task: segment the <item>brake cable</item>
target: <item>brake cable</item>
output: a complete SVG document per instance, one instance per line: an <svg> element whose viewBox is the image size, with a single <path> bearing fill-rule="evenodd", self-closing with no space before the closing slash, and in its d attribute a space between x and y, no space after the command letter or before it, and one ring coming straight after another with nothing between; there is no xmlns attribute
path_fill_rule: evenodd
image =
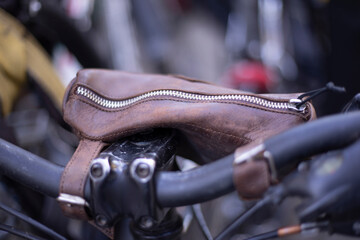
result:
<svg viewBox="0 0 360 240"><path fill-rule="evenodd" d="M25 215L18 211L7 206L2 203L0 203L0 209L5 212L18 218L31 225L39 230L43 232L50 237L55 240L66 240L66 238L57 233L43 224L37 221L30 217ZM40 238L30 235L26 232L24 232L20 230L15 229L14 227L2 224L0 224L0 229L23 238L33 240L42 240L42 238Z"/></svg>
<svg viewBox="0 0 360 240"><path fill-rule="evenodd" d="M232 234L235 230L239 228L239 226L243 224L246 220L258 211L264 207L271 203L273 203L274 200L269 195L267 196L266 196L262 199L258 201L255 205L248 209L244 212L234 221L229 225L219 234L213 239L218 240L220 240L225 239Z"/></svg>
<svg viewBox="0 0 360 240"><path fill-rule="evenodd" d="M213 240L213 238L210 231L208 227L205 219L201 209L201 205L200 204L196 204L191 206L193 212L196 220L198 223L200 227L201 231L206 239L209 240Z"/></svg>
<svg viewBox="0 0 360 240"><path fill-rule="evenodd" d="M279 228L275 230L261 234L245 239L246 240L263 240L276 238L280 238L291 235L308 232L309 231L320 230L325 227L329 226L328 222L313 222L309 223L304 223L296 225Z"/></svg>
<svg viewBox="0 0 360 240"><path fill-rule="evenodd" d="M28 233L17 229L12 226L10 226L3 224L0 223L0 230L5 231L16 236L29 240L45 240L45 239L37 237L34 236Z"/></svg>

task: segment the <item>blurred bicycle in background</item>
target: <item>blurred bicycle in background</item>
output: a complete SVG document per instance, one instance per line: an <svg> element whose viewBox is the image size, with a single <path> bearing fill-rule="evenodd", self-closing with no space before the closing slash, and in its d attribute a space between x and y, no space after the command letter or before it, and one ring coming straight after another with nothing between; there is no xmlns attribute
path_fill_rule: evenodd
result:
<svg viewBox="0 0 360 240"><path fill-rule="evenodd" d="M0 96L2 106L1 137L57 164L64 166L73 153L78 141L61 118L61 102L66 86L80 68L106 68L137 72L153 72L167 74L180 74L209 81L239 89L257 92L298 92L321 87L330 80L348 88L348 95L337 97L326 95L316 100L320 115L337 112L360 89L358 80L360 59L359 49L360 23L357 16L360 4L346 1L296 1L266 0L250 1L182 0L158 1L124 0L120 1L68 0L59 1L17 0L2 0L0 4L3 19L8 19L11 14L17 21L15 30L14 25L2 20L2 44L17 41L13 48L1 45L0 69L8 73L8 59L14 59L10 73L0 79L3 91ZM5 177L1 177L0 189L2 202L9 203L12 207L23 211L72 239L103 239L102 235L89 225L63 217L54 199L42 196L15 183ZM234 193L230 195L202 205L203 214L211 230L217 233L253 203L240 201ZM238 230L250 233L259 233L285 222L294 221L285 209L296 204L292 202L278 210L270 208L265 210L247 226ZM190 221L197 213L188 209L180 209L185 213L187 235L201 239L202 234L198 226ZM0 215L7 222L15 225L15 218ZM0 233L0 239L9 239L7 233ZM7 89L16 89L10 99ZM28 30L36 39L26 37ZM265 218L267 222L259 225L258 221ZM10 33L14 33L14 38L8 39Z"/></svg>

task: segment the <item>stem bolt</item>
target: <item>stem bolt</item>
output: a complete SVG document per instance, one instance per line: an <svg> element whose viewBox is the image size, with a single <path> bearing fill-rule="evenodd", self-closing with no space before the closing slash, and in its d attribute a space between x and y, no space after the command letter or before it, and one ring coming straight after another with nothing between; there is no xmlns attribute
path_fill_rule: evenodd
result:
<svg viewBox="0 0 360 240"><path fill-rule="evenodd" d="M102 227L103 227L107 224L107 220L105 216L101 215L97 215L95 220L98 225Z"/></svg>
<svg viewBox="0 0 360 240"><path fill-rule="evenodd" d="M140 227L144 229L148 229L154 226L154 222L152 218L148 216L143 216L140 220Z"/></svg>
<svg viewBox="0 0 360 240"><path fill-rule="evenodd" d="M96 163L91 166L91 170L90 171L92 176L96 178L98 178L102 176L103 174L103 169L101 164L100 163Z"/></svg>
<svg viewBox="0 0 360 240"><path fill-rule="evenodd" d="M145 178L149 176L150 172L150 168L148 164L144 163L139 163L138 166L137 166L135 171L137 175L141 178Z"/></svg>

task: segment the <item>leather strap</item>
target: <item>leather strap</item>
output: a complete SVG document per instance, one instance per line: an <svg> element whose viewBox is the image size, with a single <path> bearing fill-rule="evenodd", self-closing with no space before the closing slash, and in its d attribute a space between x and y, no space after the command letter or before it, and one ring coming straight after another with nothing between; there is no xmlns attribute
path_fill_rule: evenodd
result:
<svg viewBox="0 0 360 240"><path fill-rule="evenodd" d="M266 160L262 158L257 159L252 159L249 161L234 165L233 176L233 181L236 189L239 195L240 196L245 199L256 199L261 198L263 194L268 188L272 184L271 180L271 176L268 164ZM260 144L258 140L252 143L238 148L235 152L235 158L254 148Z"/></svg>
<svg viewBox="0 0 360 240"><path fill-rule="evenodd" d="M262 197L263 193L267 190L271 183L271 178L267 163L265 160L253 160L255 161L250 161L240 164L235 165L234 168L233 178L234 184L238 193L242 198L249 199L254 199Z"/></svg>
<svg viewBox="0 0 360 240"><path fill-rule="evenodd" d="M85 139L81 139L76 151L66 166L62 175L60 185L60 194L58 198L58 201L63 212L66 216L79 219L85 220L89 220L89 217L86 212L85 208L87 204L84 199L84 189L89 170L91 160L95 158L100 152L105 145L105 143L98 141L93 141Z"/></svg>

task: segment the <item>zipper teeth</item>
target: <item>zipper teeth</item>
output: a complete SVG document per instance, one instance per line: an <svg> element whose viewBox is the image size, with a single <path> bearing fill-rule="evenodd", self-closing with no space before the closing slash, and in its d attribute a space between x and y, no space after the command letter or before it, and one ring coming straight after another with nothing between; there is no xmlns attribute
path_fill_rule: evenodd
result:
<svg viewBox="0 0 360 240"><path fill-rule="evenodd" d="M209 101L228 100L235 100L253 104L267 108L278 109L282 109L286 110L292 107L291 103L287 102L280 102L272 101L253 96L240 94L216 95L207 95L191 93L175 90L157 90L148 92L135 97L123 100L110 100L102 97L88 89L81 86L77 86L76 93L89 99L95 103L103 107L111 109L126 107L142 100L153 97L158 96L166 96L179 98L189 100Z"/></svg>

